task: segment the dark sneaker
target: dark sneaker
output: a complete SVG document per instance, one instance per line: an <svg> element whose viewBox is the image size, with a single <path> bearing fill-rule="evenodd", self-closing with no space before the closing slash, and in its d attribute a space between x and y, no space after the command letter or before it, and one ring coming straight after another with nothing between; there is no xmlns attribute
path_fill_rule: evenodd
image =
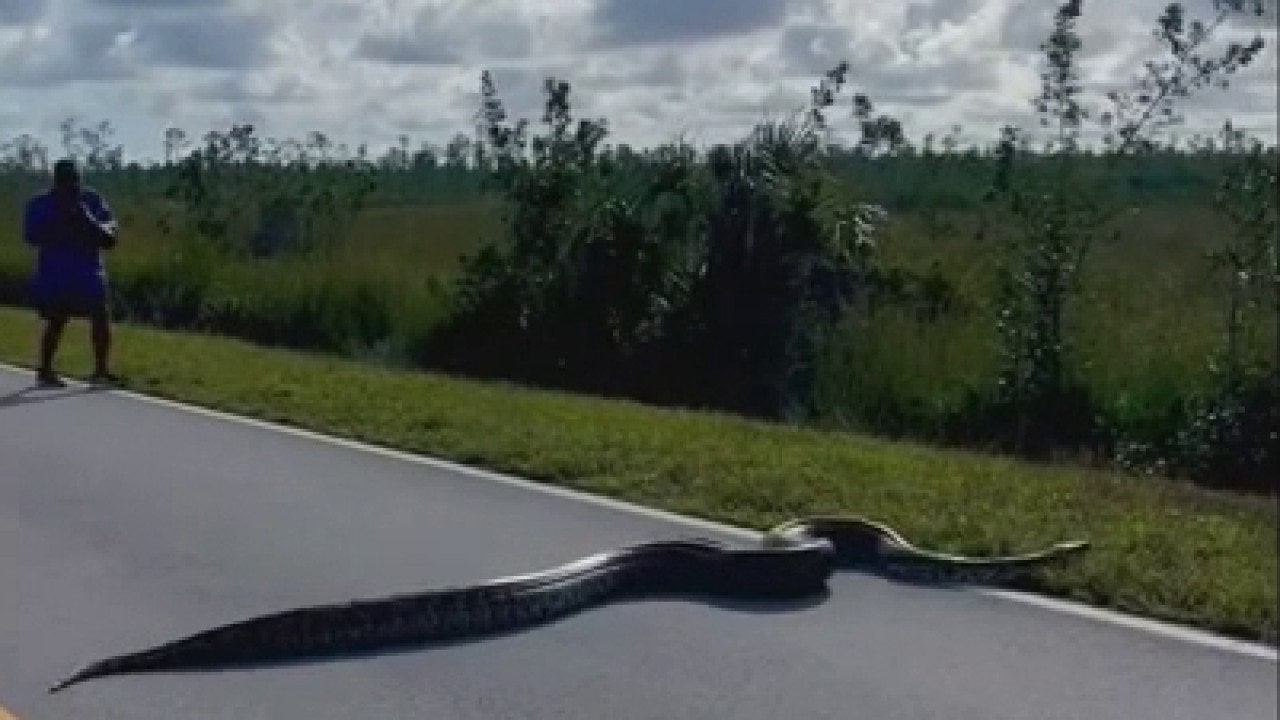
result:
<svg viewBox="0 0 1280 720"><path fill-rule="evenodd" d="M66 383L52 370L41 370L37 372L37 383L39 387L46 388L62 388L66 387Z"/></svg>
<svg viewBox="0 0 1280 720"><path fill-rule="evenodd" d="M120 380L119 376L107 371L103 370L101 371L97 371L92 375L90 376L89 381L94 384L117 384Z"/></svg>

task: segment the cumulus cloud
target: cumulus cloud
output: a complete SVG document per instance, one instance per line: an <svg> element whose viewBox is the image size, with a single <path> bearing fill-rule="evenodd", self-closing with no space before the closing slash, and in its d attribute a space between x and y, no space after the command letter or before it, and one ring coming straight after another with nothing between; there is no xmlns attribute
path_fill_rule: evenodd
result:
<svg viewBox="0 0 1280 720"><path fill-rule="evenodd" d="M29 33L22 36L0 55L0 84L31 87L45 87L84 82L98 82L122 79L129 75L130 69L121 52L127 29L122 23L111 21L73 21L55 33Z"/></svg>
<svg viewBox="0 0 1280 720"><path fill-rule="evenodd" d="M743 34L781 26L786 17L786 5L779 0L666 0L598 0L591 20L598 34L597 42L606 46L626 46L638 44L688 42Z"/></svg>
<svg viewBox="0 0 1280 720"><path fill-rule="evenodd" d="M42 19L49 10L49 0L6 0L0 7L0 27L25 25Z"/></svg>
<svg viewBox="0 0 1280 720"><path fill-rule="evenodd" d="M389 28L379 28L362 34L355 53L363 59L401 64L440 65L461 63L471 60L508 60L528 57L532 51L534 27L528 14L519 12L522 7L494 0L482 3L455 1L440 5L427 3L417 10L406 25L393 18Z"/></svg>
<svg viewBox="0 0 1280 720"><path fill-rule="evenodd" d="M905 24L908 30L922 29L929 31L937 30L946 25L963 25L985 4L980 0L952 0L948 2L917 1L906 4Z"/></svg>
<svg viewBox="0 0 1280 720"><path fill-rule="evenodd" d="M540 118L546 76L569 80L576 114L607 118L616 140L638 144L666 141L683 133L695 141L733 140L762 118L802 108L821 74L843 60L851 62L850 90L868 93L879 110L900 117L912 138L960 124L976 142L990 142L1005 121L1035 128L1030 100L1039 90L1040 44L1051 30L1056 0L905 0L899 3L869 3L862 0L460 0L0 0L0 94L23 109L24 126L56 140L59 113L111 118L127 147L159 148L164 126L179 125L195 133L253 119L270 132L297 137L314 128L354 144L392 142L403 131L437 143L472 130L482 70L492 70L502 99L514 117ZM1084 1L1080 74L1091 98L1115 87L1131 87L1145 60L1164 57L1151 32L1168 0ZM1191 129L1211 131L1229 116L1250 127L1275 134L1275 0L1268 0L1268 16L1241 19L1222 29L1226 38L1266 37L1269 46L1257 66L1239 74L1228 92L1206 90L1182 102ZM1209 17L1211 0L1188 0L1188 15ZM848 104L831 117L848 119Z"/></svg>
<svg viewBox="0 0 1280 720"><path fill-rule="evenodd" d="M165 65L199 68L226 68L239 69L260 67L270 59L269 43L276 23L271 17L230 12L189 17L166 18L143 22L137 30L132 42L144 60Z"/></svg>
<svg viewBox="0 0 1280 720"><path fill-rule="evenodd" d="M853 46L853 33L849 28L812 24L796 24L786 28L779 38L778 47L783 66L788 73L809 75L818 74L845 60L849 60ZM858 49L874 48L885 49L885 44L872 42L865 45L859 44ZM857 66L864 66L864 62L856 62Z"/></svg>
<svg viewBox="0 0 1280 720"><path fill-rule="evenodd" d="M191 96L202 101L240 106L256 104L274 105L285 104L297 105L317 100L320 96L318 89L298 73L286 73L276 77L267 77L232 74L208 82L200 83L191 89Z"/></svg>
<svg viewBox="0 0 1280 720"><path fill-rule="evenodd" d="M87 0L88 4L113 8L131 8L168 10L172 9L181 10L195 9L208 10L219 10L233 6L233 0Z"/></svg>

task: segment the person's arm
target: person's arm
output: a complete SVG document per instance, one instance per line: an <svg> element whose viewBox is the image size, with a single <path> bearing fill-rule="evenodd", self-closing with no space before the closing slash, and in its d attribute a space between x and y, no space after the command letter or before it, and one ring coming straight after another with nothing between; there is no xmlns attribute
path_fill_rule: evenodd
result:
<svg viewBox="0 0 1280 720"><path fill-rule="evenodd" d="M34 198L28 201L24 209L23 226L23 239L27 244L38 248L49 244L52 225L46 204L42 203L39 198Z"/></svg>
<svg viewBox="0 0 1280 720"><path fill-rule="evenodd" d="M80 206L87 228L99 246L103 248L110 249L114 247L118 240L118 225L108 204L101 195L92 191L86 192Z"/></svg>

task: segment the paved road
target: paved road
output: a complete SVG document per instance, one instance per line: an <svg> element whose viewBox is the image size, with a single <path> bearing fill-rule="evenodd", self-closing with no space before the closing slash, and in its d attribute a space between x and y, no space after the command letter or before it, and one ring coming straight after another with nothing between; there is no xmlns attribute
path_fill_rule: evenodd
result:
<svg viewBox="0 0 1280 720"><path fill-rule="evenodd" d="M50 697L44 689L87 661L168 639L224 621L295 605L385 594L542 568L616 544L703 531L385 457L175 410L108 393L50 392L22 395L28 379L0 369L0 564L0 704L23 720L222 718L485 718L734 719L821 718L893 720L1275 720L1276 663L978 594L906 587L858 575L837 576L827 601L806 609L765 612L678 601L612 606L527 633L450 648L249 671L114 677L87 683Z"/></svg>

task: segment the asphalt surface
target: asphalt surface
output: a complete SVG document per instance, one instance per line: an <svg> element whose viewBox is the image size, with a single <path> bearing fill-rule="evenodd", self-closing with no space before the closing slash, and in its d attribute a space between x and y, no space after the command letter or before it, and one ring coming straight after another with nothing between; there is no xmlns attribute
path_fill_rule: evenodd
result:
<svg viewBox="0 0 1280 720"><path fill-rule="evenodd" d="M125 676L95 680L49 696L46 688L86 663L245 617L286 608L472 581L548 567L613 545L706 532L476 478L101 393L71 390L25 392L30 378L0 369L0 703L22 720L222 718L433 718L608 718L612 720L835 718L842 720L1275 720L1276 663L974 593L911 587L854 574L837 575L829 598L805 608L730 607L680 600L607 606L529 632L444 648L426 648L372 657L233 671Z"/></svg>

